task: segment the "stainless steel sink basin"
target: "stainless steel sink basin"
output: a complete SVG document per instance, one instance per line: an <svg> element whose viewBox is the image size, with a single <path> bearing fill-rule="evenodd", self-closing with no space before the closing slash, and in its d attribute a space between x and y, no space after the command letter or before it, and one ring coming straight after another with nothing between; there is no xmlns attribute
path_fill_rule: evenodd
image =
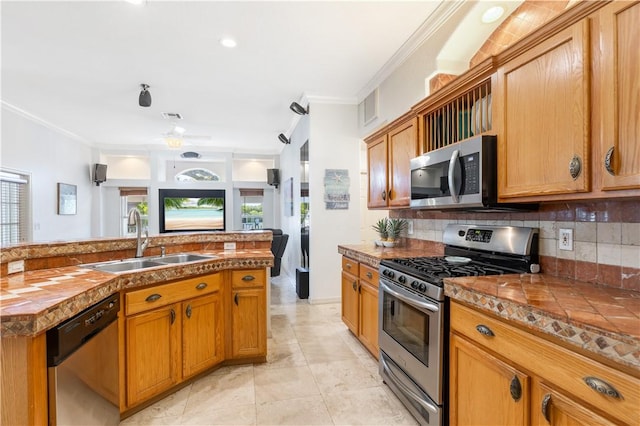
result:
<svg viewBox="0 0 640 426"><path fill-rule="evenodd" d="M111 273L125 272L165 265L164 263L161 263L154 260L142 259L125 259L125 260L84 265L83 266L105 272L113 272Z"/></svg>
<svg viewBox="0 0 640 426"><path fill-rule="evenodd" d="M155 261L162 263L167 263L171 264L178 263L184 263L196 261L213 259L215 256L198 255L194 254L176 254L174 255L169 255L162 257L158 258L154 258L154 262Z"/></svg>
<svg viewBox="0 0 640 426"><path fill-rule="evenodd" d="M162 257L148 258L139 258L125 259L118 261L112 261L81 265L84 267L94 269L105 272L118 273L134 271L159 266L166 266L172 264L178 264L211 259L215 258L215 256L200 255L184 253L171 255Z"/></svg>

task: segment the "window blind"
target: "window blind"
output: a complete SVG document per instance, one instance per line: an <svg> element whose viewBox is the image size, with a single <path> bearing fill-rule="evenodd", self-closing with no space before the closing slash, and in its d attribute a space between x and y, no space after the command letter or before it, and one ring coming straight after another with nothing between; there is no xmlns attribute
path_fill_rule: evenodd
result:
<svg viewBox="0 0 640 426"><path fill-rule="evenodd" d="M2 247L23 242L28 240L29 211L28 200L28 192L29 177L26 175L4 171L0 171L0 240Z"/></svg>

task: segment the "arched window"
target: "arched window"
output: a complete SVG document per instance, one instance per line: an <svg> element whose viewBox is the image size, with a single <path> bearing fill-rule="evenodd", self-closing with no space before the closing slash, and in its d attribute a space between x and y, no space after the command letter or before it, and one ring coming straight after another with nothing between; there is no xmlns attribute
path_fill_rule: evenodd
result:
<svg viewBox="0 0 640 426"><path fill-rule="evenodd" d="M183 171L175 175L175 180L181 182L206 181L220 181L220 177L212 171L206 169L200 168L191 168Z"/></svg>

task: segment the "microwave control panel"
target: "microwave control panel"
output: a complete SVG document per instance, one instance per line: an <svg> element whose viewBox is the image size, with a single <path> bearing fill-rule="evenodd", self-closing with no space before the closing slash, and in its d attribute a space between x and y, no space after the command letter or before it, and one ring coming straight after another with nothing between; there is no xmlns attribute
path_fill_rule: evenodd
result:
<svg viewBox="0 0 640 426"><path fill-rule="evenodd" d="M463 164L464 188L464 194L474 194L480 192L479 183L480 178L479 161L479 153L475 153L470 155L464 156L461 159Z"/></svg>

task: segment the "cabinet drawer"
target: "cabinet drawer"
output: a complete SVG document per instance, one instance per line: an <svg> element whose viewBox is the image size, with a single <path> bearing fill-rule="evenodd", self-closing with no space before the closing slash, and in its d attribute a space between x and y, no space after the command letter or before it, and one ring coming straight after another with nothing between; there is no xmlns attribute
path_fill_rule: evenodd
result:
<svg viewBox="0 0 640 426"><path fill-rule="evenodd" d="M125 314L130 315L191 298L210 293L220 290L222 282L221 273L199 277L156 286L129 292L125 294Z"/></svg>
<svg viewBox="0 0 640 426"><path fill-rule="evenodd" d="M359 274L359 263L356 261L350 258L343 256L342 259L342 270L351 274L358 276Z"/></svg>
<svg viewBox="0 0 640 426"><path fill-rule="evenodd" d="M640 423L640 413L637 408L640 404L640 379L631 376L577 353L475 310L455 303L451 303L451 331L462 335L501 356L508 361L516 364L540 377L542 381L550 384L608 413L624 423L635 424ZM607 383L619 392L621 398L606 396L593 389L584 381L588 378L594 378Z"/></svg>
<svg viewBox="0 0 640 426"><path fill-rule="evenodd" d="M360 264L359 277L361 280L365 281L370 284L374 287L378 288L379 275L379 271L372 267L364 264Z"/></svg>
<svg viewBox="0 0 640 426"><path fill-rule="evenodd" d="M235 270L231 272L231 278L232 288L236 289L241 288L247 288L264 287L266 284L266 273L264 269L249 269L245 270Z"/></svg>

